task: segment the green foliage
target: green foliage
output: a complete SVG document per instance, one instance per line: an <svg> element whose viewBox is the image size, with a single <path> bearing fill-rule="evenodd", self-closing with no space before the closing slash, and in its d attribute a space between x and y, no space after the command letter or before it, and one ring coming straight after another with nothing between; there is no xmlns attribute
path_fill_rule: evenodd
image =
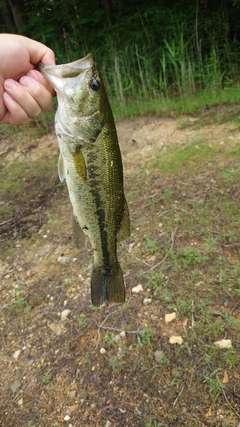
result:
<svg viewBox="0 0 240 427"><path fill-rule="evenodd" d="M238 16L238 3L230 0L222 0L206 6L205 2L190 2L179 0L173 4L163 0L141 2L136 0L131 2L114 0L97 3L93 0L87 1L74 0L76 1L23 0L23 18L20 27L18 22L14 23L20 32L50 46L55 52L58 63L70 62L92 52L104 76L108 91L117 114L136 114L169 109L169 99L180 99L178 106L182 111L189 112L191 101L196 103L196 92L204 92L205 100L203 105L214 103L216 93L222 92L226 94L231 86L239 84L238 72L240 63L239 23ZM3 2L2 9L4 13L0 22L0 31L8 31L8 23L6 11L9 7ZM194 108L201 108L202 104L197 103Z"/></svg>
<svg viewBox="0 0 240 427"><path fill-rule="evenodd" d="M199 253L199 252L195 247L189 246L187 247L186 247L183 253L182 263L184 267L188 267L190 265L196 266L197 264L206 263L208 260L208 256L203 254L203 255Z"/></svg>

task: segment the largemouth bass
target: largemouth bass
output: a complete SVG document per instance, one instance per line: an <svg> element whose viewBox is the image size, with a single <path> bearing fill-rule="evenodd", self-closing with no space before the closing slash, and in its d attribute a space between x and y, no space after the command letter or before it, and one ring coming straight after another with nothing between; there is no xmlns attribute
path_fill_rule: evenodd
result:
<svg viewBox="0 0 240 427"><path fill-rule="evenodd" d="M61 182L66 179L70 199L73 209L73 219L74 241L78 248L84 248L84 234L89 237L94 253L94 261L91 279L91 294L92 304L98 306L106 301L119 302L125 302L125 287L121 268L117 258L117 241L127 237L130 229L127 203L124 195L123 180L123 170L121 156L114 120L101 75L95 66L91 53L84 58L68 64L54 66L39 64L39 68L55 89L58 101L58 107L55 118L55 128L60 151L58 166L58 171Z"/></svg>

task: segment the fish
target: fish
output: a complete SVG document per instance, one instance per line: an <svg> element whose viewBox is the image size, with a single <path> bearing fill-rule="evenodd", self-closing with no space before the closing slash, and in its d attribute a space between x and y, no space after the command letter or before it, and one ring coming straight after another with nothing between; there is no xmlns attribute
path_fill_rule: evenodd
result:
<svg viewBox="0 0 240 427"><path fill-rule="evenodd" d="M66 180L69 196L73 211L73 238L75 245L78 249L84 249L86 235L89 239L93 250L93 267L91 277L91 301L94 306L99 306L107 302L124 303L126 293L122 270L117 255L118 242L129 237L130 231L130 223L128 207L124 192L123 171L123 166L114 119L101 74L96 66L91 53L85 57L73 62L61 65L46 65L39 62L39 69L54 88L57 94L58 106L55 116L55 127L59 148L58 172L61 183Z"/></svg>

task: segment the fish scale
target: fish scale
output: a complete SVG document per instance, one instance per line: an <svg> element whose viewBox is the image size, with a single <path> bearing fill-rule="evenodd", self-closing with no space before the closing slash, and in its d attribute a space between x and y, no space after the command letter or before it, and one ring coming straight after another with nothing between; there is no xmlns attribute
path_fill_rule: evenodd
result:
<svg viewBox="0 0 240 427"><path fill-rule="evenodd" d="M55 126L60 152L58 168L60 180L66 179L70 199L73 209L73 222L74 242L78 248L84 248L84 235L88 236L93 249L94 261L91 279L91 298L94 305L99 306L106 301L125 302L125 286L121 268L117 258L117 241L128 237L130 232L130 223L127 203L124 195L122 162L114 120L101 75L95 66L91 53L84 58L68 64L54 66L39 64L39 68L56 90L58 101L58 108L55 119Z"/></svg>

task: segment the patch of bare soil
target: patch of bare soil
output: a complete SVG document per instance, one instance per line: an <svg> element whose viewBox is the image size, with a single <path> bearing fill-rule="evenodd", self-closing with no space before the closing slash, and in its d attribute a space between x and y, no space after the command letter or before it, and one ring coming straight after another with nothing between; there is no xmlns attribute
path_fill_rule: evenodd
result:
<svg viewBox="0 0 240 427"><path fill-rule="evenodd" d="M206 372L198 369L201 360L197 351L198 335L188 346L186 337L183 345L169 343L169 338L186 336L188 327L194 328L193 312L178 316L167 324L164 316L171 311L166 303L149 289L146 279L141 273L141 269L158 271L157 264L161 265L168 258L157 259L153 252L144 253L141 242L151 224L151 187L148 194L141 194L141 188L137 188L137 172L140 166L155 158L170 145L207 140L220 145L232 145L240 136L240 131L235 128L231 131L225 124L217 125L210 124L198 128L192 118L171 119L152 117L142 117L132 120L120 119L116 122L124 165L126 197L132 187L136 188L136 201L133 196L129 203L132 220L132 237L119 250L119 257L124 271L127 290L127 299L125 305L111 304L96 309L90 305L90 279L92 263L91 247L86 247L80 252L74 248L71 237L71 208L65 186L59 185L56 172L51 172L30 182L21 200L17 202L18 215L8 221L6 216L0 222L1 241L0 284L0 427L86 427L150 427L154 426L181 427L209 426L220 427L238 427L240 422L240 403L239 371L232 369L230 374L219 369L219 383L226 385L217 392L218 382L212 383L214 399L210 399L209 388L212 372L206 360ZM54 132L34 141L23 137L16 143L10 139L1 142L0 151L8 169L16 158L25 161L57 161L58 149ZM231 312L235 317L239 316L239 305L219 296L220 317ZM181 245L181 236L174 228L168 247L175 244ZM206 337L205 345L209 352L215 349ZM239 256L237 244L232 254L233 259ZM172 293L177 292L177 284L169 284ZM136 293L131 290L141 284L143 289ZM198 182L196 187L200 193L202 184ZM141 219L142 223L141 230L136 226ZM210 292L208 286L202 292ZM197 299L201 301L200 291Z"/></svg>

